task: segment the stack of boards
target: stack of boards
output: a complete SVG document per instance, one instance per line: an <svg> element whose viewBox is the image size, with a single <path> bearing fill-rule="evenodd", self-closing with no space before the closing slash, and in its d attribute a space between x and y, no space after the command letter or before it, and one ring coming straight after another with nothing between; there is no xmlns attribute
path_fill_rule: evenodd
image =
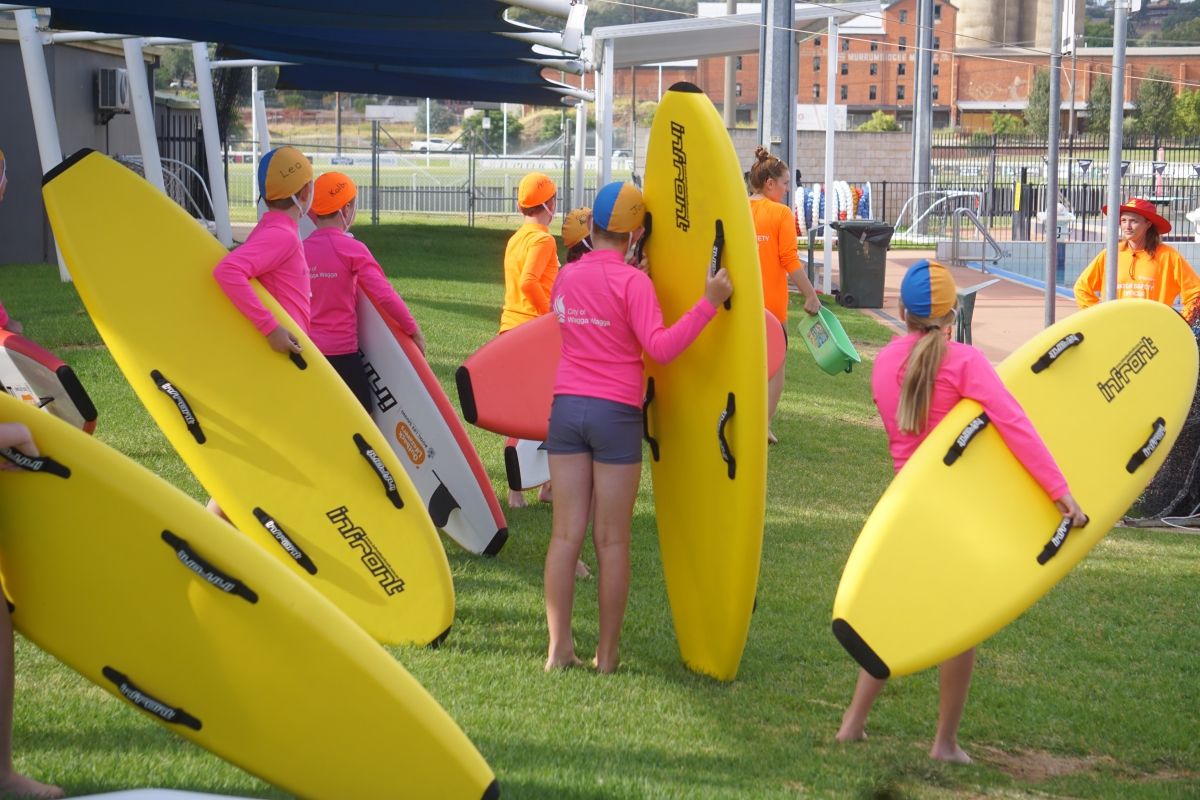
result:
<svg viewBox="0 0 1200 800"><path fill-rule="evenodd" d="M1153 477L1182 428L1196 388L1198 351L1190 328L1171 307L1145 299L1103 303L1073 315L1039 334L1006 358L997 371L1047 445L1090 523L1080 529L1067 529L1050 500L1008 448L975 401L962 400L929 435L891 483L865 524L845 567L833 608L833 632L866 671L878 678L911 673L946 660L974 646L1015 619L1055 585L1109 531Z"/></svg>
<svg viewBox="0 0 1200 800"><path fill-rule="evenodd" d="M157 722L266 781L302 797L335 800L350 797L497 797L499 788L489 767L447 713L382 647L290 569L169 484L97 440L26 404L0 395L0 418L24 423L32 430L42 458L7 452L25 470L0 476L0 568L16 626L25 636L100 687L143 711Z"/></svg>
<svg viewBox="0 0 1200 800"><path fill-rule="evenodd" d="M98 414L96 408L73 370L56 356L35 343L15 333L0 330L0 378L5 392L22 401L39 408L90 434L94 431Z"/></svg>
<svg viewBox="0 0 1200 800"><path fill-rule="evenodd" d="M431 520L404 469L369 416L316 348L260 286L253 287L266 307L298 336L304 353L288 356L276 352L226 297L211 274L226 251L180 207L133 172L100 154L84 149L46 175L42 192L56 239L82 299L114 359L158 425L232 523L333 602L380 642L425 644L440 641L453 623L454 593L445 552Z"/></svg>

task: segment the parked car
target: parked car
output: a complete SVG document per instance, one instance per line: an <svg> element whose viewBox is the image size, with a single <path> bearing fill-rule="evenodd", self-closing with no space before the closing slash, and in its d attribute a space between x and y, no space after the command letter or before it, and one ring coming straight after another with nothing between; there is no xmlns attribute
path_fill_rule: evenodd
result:
<svg viewBox="0 0 1200 800"><path fill-rule="evenodd" d="M410 143L409 148L411 151L422 152L439 152L460 151L464 148L459 142L441 138L431 137L425 140L415 140Z"/></svg>

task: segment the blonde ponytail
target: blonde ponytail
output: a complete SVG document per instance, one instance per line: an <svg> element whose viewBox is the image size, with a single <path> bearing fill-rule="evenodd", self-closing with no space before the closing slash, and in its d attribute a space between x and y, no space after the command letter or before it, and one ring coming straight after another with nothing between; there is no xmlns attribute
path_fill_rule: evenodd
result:
<svg viewBox="0 0 1200 800"><path fill-rule="evenodd" d="M948 348L943 329L954 321L954 310L935 319L905 315L909 331L922 334L907 359L896 416L896 422L901 432L916 436L924 431L928 423L932 395L936 376Z"/></svg>

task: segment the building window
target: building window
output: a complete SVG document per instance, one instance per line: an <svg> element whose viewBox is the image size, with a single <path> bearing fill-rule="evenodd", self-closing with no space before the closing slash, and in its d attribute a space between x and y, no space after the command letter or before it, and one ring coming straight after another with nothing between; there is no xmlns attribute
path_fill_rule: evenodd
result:
<svg viewBox="0 0 1200 800"><path fill-rule="evenodd" d="M932 98L935 102L939 97L939 87L935 83L932 87Z"/></svg>
<svg viewBox="0 0 1200 800"><path fill-rule="evenodd" d="M942 13L942 6L939 4L934 4L934 12L933 16L935 21L940 21Z"/></svg>
<svg viewBox="0 0 1200 800"><path fill-rule="evenodd" d="M813 86L813 98L820 100L820 84L814 83Z"/></svg>
<svg viewBox="0 0 1200 800"><path fill-rule="evenodd" d="M907 23L907 19L908 15L907 10L900 10L899 15L899 22L902 24Z"/></svg>
<svg viewBox="0 0 1200 800"><path fill-rule="evenodd" d="M841 62L840 67L840 75L848 75L848 62Z"/></svg>
<svg viewBox="0 0 1200 800"><path fill-rule="evenodd" d="M736 70L743 70L743 57L739 55L740 56L736 56Z"/></svg>
<svg viewBox="0 0 1200 800"><path fill-rule="evenodd" d="M848 86L844 84L840 86L840 100L848 100Z"/></svg>
<svg viewBox="0 0 1200 800"><path fill-rule="evenodd" d="M878 73L878 63L871 63L869 66L869 74L872 76L876 76Z"/></svg>
<svg viewBox="0 0 1200 800"><path fill-rule="evenodd" d="M877 99L877 87L874 85L869 85L869 99L873 101Z"/></svg>
<svg viewBox="0 0 1200 800"><path fill-rule="evenodd" d="M940 37L934 36L932 42L933 50L940 50Z"/></svg>
<svg viewBox="0 0 1200 800"><path fill-rule="evenodd" d="M898 49L901 51L905 51L907 48L906 41L906 37L902 36L898 40Z"/></svg>
<svg viewBox="0 0 1200 800"><path fill-rule="evenodd" d="M817 55L813 57L813 68L814 72L819 72L821 68L821 56Z"/></svg>
<svg viewBox="0 0 1200 800"><path fill-rule="evenodd" d="M821 38L822 37L818 36L813 38L814 47L819 50L821 46Z"/></svg>
<svg viewBox="0 0 1200 800"><path fill-rule="evenodd" d="M850 47L850 40L847 38L841 38L841 51L849 51Z"/></svg>
<svg viewBox="0 0 1200 800"><path fill-rule="evenodd" d="M870 52L878 52L878 41L870 41Z"/></svg>
<svg viewBox="0 0 1200 800"><path fill-rule="evenodd" d="M742 97L742 84L739 82L735 84L735 93L734 91L736 97Z"/></svg>
<svg viewBox="0 0 1200 800"><path fill-rule="evenodd" d="M897 67L897 76L904 76L906 73L906 63L900 62Z"/></svg>
<svg viewBox="0 0 1200 800"><path fill-rule="evenodd" d="M932 65L932 75L937 76L939 73L939 65L936 61Z"/></svg>
<svg viewBox="0 0 1200 800"><path fill-rule="evenodd" d="M897 85L896 97L897 101L901 101L905 99L905 86L901 84L902 85Z"/></svg>

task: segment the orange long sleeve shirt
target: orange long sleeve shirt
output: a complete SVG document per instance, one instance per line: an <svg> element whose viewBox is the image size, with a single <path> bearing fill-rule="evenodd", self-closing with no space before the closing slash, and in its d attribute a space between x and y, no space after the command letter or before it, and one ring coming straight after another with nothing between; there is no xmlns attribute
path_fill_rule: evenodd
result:
<svg viewBox="0 0 1200 800"><path fill-rule="evenodd" d="M796 221L790 208L780 203L764 198L749 200L756 232L765 306L781 323L786 324L788 307L788 276L801 267L797 247Z"/></svg>
<svg viewBox="0 0 1200 800"><path fill-rule="evenodd" d="M1116 294L1117 299L1132 298L1150 299L1172 306L1178 296L1182 298L1184 318L1194 321L1200 308L1200 277L1176 249L1160 242L1152 256L1144 250L1132 251L1124 241L1118 247L1117 283ZM1082 273L1074 286L1076 301L1080 308L1087 308L1100 302L1104 289L1106 251L1101 251Z"/></svg>
<svg viewBox="0 0 1200 800"><path fill-rule="evenodd" d="M505 295L499 329L501 333L549 312L550 294L559 266L556 242L546 225L526 221L507 242L504 261Z"/></svg>

